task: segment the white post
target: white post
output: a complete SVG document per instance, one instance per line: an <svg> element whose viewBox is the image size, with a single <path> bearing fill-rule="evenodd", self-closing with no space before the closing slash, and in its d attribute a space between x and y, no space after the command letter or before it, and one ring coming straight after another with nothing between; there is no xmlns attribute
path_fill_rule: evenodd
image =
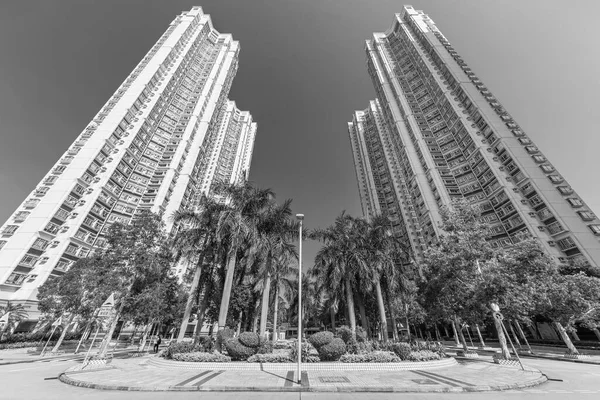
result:
<svg viewBox="0 0 600 400"><path fill-rule="evenodd" d="M302 305L301 301L302 295L302 227L304 215L302 214L297 214L296 217L300 221L299 228L299 272L298 295L298 352L297 369L298 383L301 384L301 368L302 346Z"/></svg>

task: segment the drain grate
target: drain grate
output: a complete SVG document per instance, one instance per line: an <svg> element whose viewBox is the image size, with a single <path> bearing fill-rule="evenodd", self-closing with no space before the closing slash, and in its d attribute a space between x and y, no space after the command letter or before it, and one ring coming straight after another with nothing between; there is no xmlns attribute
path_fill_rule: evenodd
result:
<svg viewBox="0 0 600 400"><path fill-rule="evenodd" d="M344 376L327 376L323 377L319 377L320 381L323 383L348 383L350 382L348 378Z"/></svg>
<svg viewBox="0 0 600 400"><path fill-rule="evenodd" d="M413 379L412 381L420 385L436 385L439 383L429 379Z"/></svg>

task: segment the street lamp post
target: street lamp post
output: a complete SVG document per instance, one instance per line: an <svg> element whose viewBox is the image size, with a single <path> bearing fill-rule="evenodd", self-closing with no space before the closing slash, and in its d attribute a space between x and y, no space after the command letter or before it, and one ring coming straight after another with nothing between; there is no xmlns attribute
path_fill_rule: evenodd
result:
<svg viewBox="0 0 600 400"><path fill-rule="evenodd" d="M298 383L301 384L301 368L302 346L302 304L301 300L302 294L302 233L304 214L296 214L296 217L299 221L299 269L298 296L298 334L297 371Z"/></svg>

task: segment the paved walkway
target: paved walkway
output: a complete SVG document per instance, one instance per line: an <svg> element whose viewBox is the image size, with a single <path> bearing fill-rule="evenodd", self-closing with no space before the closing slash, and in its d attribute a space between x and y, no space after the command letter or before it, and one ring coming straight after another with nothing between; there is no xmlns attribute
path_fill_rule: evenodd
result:
<svg viewBox="0 0 600 400"><path fill-rule="evenodd" d="M403 371L367 371L323 370L303 371L301 375L301 384L297 384L298 378L295 364L287 364L287 368L278 371L236 370L221 368L186 370L153 366L147 358L114 360L109 366L94 370L68 371L60 375L60 381L76 386L101 389L145 391L252 391L341 392L466 392L515 389L534 386L546 381L546 377L539 371L534 369L522 370L512 367L499 366L489 362L466 362L450 367L435 369Z"/></svg>

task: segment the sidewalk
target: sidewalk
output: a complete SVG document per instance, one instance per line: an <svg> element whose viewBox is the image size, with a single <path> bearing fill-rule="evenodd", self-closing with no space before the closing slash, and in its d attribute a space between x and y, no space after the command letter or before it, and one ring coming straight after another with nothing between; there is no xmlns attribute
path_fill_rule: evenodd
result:
<svg viewBox="0 0 600 400"><path fill-rule="evenodd" d="M515 368L499 366L488 362L471 362L437 369L396 371L374 370L354 371L344 370L318 370L302 371L301 376L302 380L301 385L297 383L296 363L283 364L280 371L252 370L241 369L245 363L224 363L214 369L214 363L205 369L184 370L177 368L154 367L148 362L149 356L142 360L136 359L115 360L110 366L95 370L68 371L58 376L62 382L81 387L110 390L147 391L266 391L321 392L470 392L515 389L539 385L548 379L539 371L531 369L525 371Z"/></svg>
<svg viewBox="0 0 600 400"><path fill-rule="evenodd" d="M0 351L0 365L6 365L27 363L31 363L41 361L47 361L59 359L64 359L83 360L87 352L87 348L81 349L79 353L67 352L56 354L51 354L48 350L45 356L40 356L39 352L33 353L28 353L29 348L21 348L23 349L5 350ZM123 348L114 351L114 355L119 355L137 350L137 346L133 347ZM92 354L97 351L97 347L93 347Z"/></svg>
<svg viewBox="0 0 600 400"><path fill-rule="evenodd" d="M540 346L532 345L533 354L527 352L527 348L524 344L522 348L516 347L519 357L524 358L537 358L587 364L600 365L600 351L594 350L580 350L581 354L587 355L590 357L575 359L563 357L567 348ZM500 350L497 344L493 344L487 349L483 349L476 347L468 346L469 350L475 351L479 354L486 355L492 355ZM458 346L453 342L444 342L448 351L454 352L458 350L463 350L462 346ZM508 349L512 352L512 347Z"/></svg>

